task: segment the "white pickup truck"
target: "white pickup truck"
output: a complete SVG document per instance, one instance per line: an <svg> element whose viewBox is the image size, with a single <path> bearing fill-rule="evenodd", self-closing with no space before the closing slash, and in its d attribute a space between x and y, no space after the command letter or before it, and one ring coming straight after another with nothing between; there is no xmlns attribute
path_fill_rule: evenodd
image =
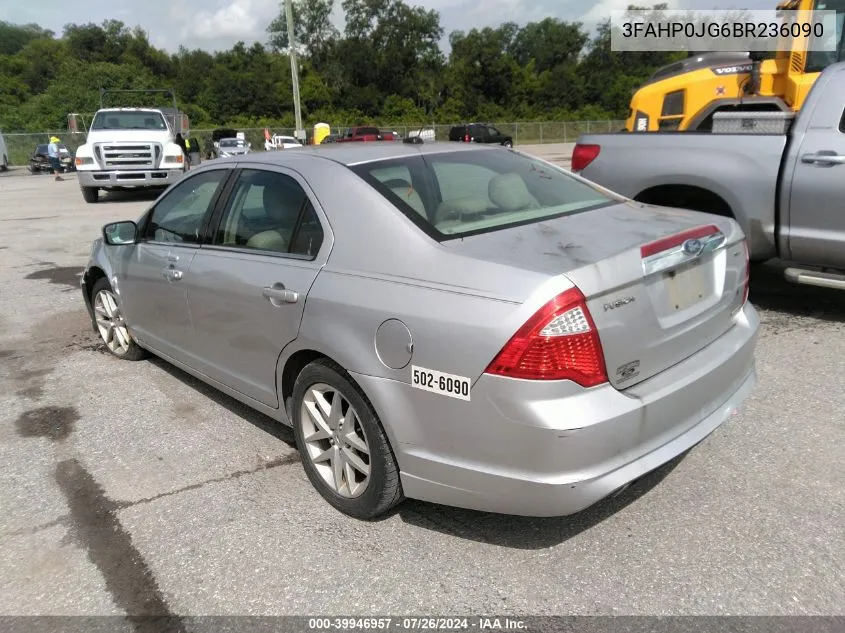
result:
<svg viewBox="0 0 845 633"><path fill-rule="evenodd" d="M174 108L101 108L95 115L88 132L86 143L78 148L74 158L80 187L84 200L89 203L98 202L100 190L108 190L134 188L164 188L180 179L186 170L186 164L182 149L175 141L177 132L187 133L181 129L186 118Z"/></svg>

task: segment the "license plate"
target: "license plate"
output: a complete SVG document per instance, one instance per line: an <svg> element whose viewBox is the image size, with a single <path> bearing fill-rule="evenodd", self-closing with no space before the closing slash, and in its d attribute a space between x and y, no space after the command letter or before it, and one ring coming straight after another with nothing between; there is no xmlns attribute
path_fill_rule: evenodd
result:
<svg viewBox="0 0 845 633"><path fill-rule="evenodd" d="M664 274L664 282L670 310L679 311L685 310L704 298L706 294L706 281L703 267L698 265L689 268L677 270Z"/></svg>

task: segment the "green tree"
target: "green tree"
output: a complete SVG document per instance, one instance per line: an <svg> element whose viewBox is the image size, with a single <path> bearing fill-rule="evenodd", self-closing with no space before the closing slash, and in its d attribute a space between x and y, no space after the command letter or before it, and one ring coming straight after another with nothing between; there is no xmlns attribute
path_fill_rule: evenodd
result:
<svg viewBox="0 0 845 633"><path fill-rule="evenodd" d="M37 39L51 39L54 35L53 31L46 30L35 24L18 25L3 21L0 21L0 55L13 55L19 52L30 42Z"/></svg>
<svg viewBox="0 0 845 633"><path fill-rule="evenodd" d="M334 0L297 0L292 3L292 13L294 24L294 36L297 43L306 56L318 56L329 42L338 37L339 33L330 20L335 5ZM286 13L282 10L278 16L272 21L267 30L270 35L269 42L271 49L277 52L287 51L289 45Z"/></svg>
<svg viewBox="0 0 845 633"><path fill-rule="evenodd" d="M611 26L604 22L591 37L581 24L549 18L522 25L512 22L448 34L452 49L447 60L441 49L444 33L438 12L401 0L341 0L346 22L342 34L330 22L336 0L294 0L294 26L300 54L300 92L306 126L321 120L332 124L454 122L463 119L599 118L625 115L631 95L659 67L681 57L683 53L644 52L621 53L610 50ZM66 25L60 37L36 25L0 24L0 126L7 131L61 129L69 112L92 114L99 105L98 89L175 89L179 104L191 117L194 125L253 125L277 127L293 125L293 105L285 18L282 12L268 27L268 46L238 44L216 53L181 48L173 55L153 47L142 28L130 28L118 20ZM114 104L139 105L139 96L115 96ZM141 103L162 105L152 95Z"/></svg>

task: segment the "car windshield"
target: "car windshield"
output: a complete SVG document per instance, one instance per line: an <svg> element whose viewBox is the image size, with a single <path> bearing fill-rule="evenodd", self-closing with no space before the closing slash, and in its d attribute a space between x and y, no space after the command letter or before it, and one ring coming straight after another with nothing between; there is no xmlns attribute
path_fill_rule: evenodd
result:
<svg viewBox="0 0 845 633"><path fill-rule="evenodd" d="M835 24L825 24L824 37L827 41L821 43L829 45L832 50L808 50L805 72L809 73L822 71L828 66L839 61L845 61L845 0L816 0L815 10L835 11ZM812 48L820 48L817 44L818 38L814 38Z"/></svg>
<svg viewBox="0 0 845 633"><path fill-rule="evenodd" d="M448 152L370 162L351 166L354 171L418 224L427 233L440 241L503 229L594 209L622 201L580 180L563 170L522 154L497 148L493 150Z"/></svg>
<svg viewBox="0 0 845 633"><path fill-rule="evenodd" d="M219 143L220 147L239 147L243 146L243 141L236 139L231 138L227 139L222 139Z"/></svg>
<svg viewBox="0 0 845 633"><path fill-rule="evenodd" d="M103 111L96 114L91 126L91 130L159 130L163 131L168 129L165 120L161 113L152 111L134 112L108 111Z"/></svg>

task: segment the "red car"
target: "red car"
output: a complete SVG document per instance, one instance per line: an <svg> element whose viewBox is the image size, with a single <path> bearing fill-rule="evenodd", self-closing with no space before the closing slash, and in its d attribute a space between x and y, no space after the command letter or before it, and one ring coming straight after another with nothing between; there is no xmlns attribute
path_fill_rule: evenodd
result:
<svg viewBox="0 0 845 633"><path fill-rule="evenodd" d="M391 141L395 140L394 136L392 132L382 132L376 127L357 126L348 128L344 134L336 140L337 143L363 141Z"/></svg>

